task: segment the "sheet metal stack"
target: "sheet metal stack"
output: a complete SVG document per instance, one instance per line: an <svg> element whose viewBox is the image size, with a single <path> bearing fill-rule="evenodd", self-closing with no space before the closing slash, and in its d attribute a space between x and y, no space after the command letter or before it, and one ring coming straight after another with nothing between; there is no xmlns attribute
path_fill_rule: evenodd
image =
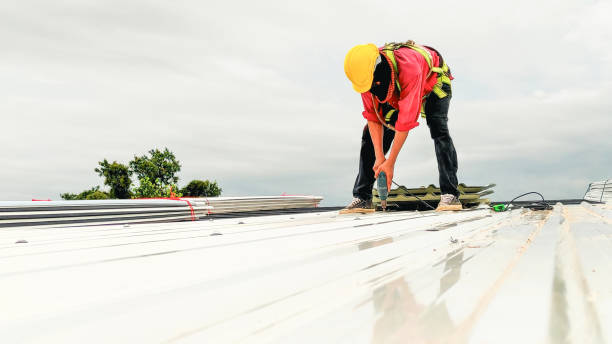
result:
<svg viewBox="0 0 612 344"><path fill-rule="evenodd" d="M252 197L229 197L162 199L114 200L60 201L0 201L0 227L43 226L61 226L81 224L99 225L104 224L120 224L150 222L162 222L188 220L196 220L209 215L245 213L291 209L313 208L317 207L323 197L315 196L256 196Z"/></svg>
<svg viewBox="0 0 612 344"><path fill-rule="evenodd" d="M609 179L604 181L594 182L590 184L584 197L584 200L598 202L607 202L612 201L612 180Z"/></svg>
<svg viewBox="0 0 612 344"><path fill-rule="evenodd" d="M323 198L319 196L258 196L254 197L221 197L199 198L184 198L198 202L203 202L212 207L209 211L209 214L224 214L244 212L250 212L287 209L310 208L317 207Z"/></svg>
<svg viewBox="0 0 612 344"><path fill-rule="evenodd" d="M439 202L441 193L440 189L432 184L426 187L414 188L409 188L402 186L391 190L387 199L388 209L407 210L428 210L431 209L422 203L425 202L435 208ZM491 184L484 186L467 186L461 182L458 187L460 194L460 200L465 207L471 207L476 206L482 203L489 204L490 200L483 197L493 193L492 188L497 184ZM378 196L378 192L375 188L373 191L373 204L380 207L380 199Z"/></svg>
<svg viewBox="0 0 612 344"><path fill-rule="evenodd" d="M0 227L43 226L62 226L80 224L99 224L130 223L187 220L194 220L207 215L210 207L204 202L189 200L145 199L141 200L98 200L76 201L0 201Z"/></svg>

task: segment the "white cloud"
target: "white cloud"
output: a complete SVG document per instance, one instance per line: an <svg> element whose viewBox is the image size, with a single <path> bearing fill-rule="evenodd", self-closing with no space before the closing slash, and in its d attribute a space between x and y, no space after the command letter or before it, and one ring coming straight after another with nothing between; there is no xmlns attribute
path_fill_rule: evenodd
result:
<svg viewBox="0 0 612 344"><path fill-rule="evenodd" d="M611 26L606 19L611 7L607 1L518 1L503 3L484 1L438 2L432 12L431 4L390 1L383 4L361 1L291 3L278 1L177 2L151 1L44 1L0 4L0 38L4 43L0 57L0 91L4 96L0 106L3 120L0 157L4 162L0 199L58 198L59 192L78 191L102 182L92 171L102 158L127 162L135 154L142 154L151 148L169 146L183 163L182 179L201 178L217 179L228 194L316 193L327 197L327 204L342 204L351 197L363 121L359 96L353 92L341 69L345 53L353 44L411 39L434 46L444 54L456 77L449 124L460 158L460 180L473 184L497 182L498 198L509 198L518 191L540 190L550 198L578 197L590 179L610 178L610 90ZM432 142L424 122L409 137L396 168L397 181L407 185L438 183Z"/></svg>

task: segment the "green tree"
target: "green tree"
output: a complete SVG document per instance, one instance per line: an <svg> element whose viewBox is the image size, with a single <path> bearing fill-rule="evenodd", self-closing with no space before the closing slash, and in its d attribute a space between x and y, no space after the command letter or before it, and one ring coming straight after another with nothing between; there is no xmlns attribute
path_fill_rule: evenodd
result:
<svg viewBox="0 0 612 344"><path fill-rule="evenodd" d="M149 155L135 156L133 160L129 162L130 170L135 173L140 182L145 176L151 181L155 181L159 179L161 185L166 185L178 183L178 178L175 174L181 170L181 165L172 152L165 148L162 152L158 149L153 149L148 152Z"/></svg>
<svg viewBox="0 0 612 344"><path fill-rule="evenodd" d="M65 200L90 200L105 199L109 199L110 197L109 193L100 190L100 186L95 186L88 190L86 190L78 194L66 193L59 195Z"/></svg>
<svg viewBox="0 0 612 344"><path fill-rule="evenodd" d="M99 176L104 178L104 184L110 187L110 197L112 198L127 199L131 197L130 189L132 182L130 177L132 173L126 165L114 161L110 163L105 159L99 162L99 167L94 170L99 174Z"/></svg>
<svg viewBox="0 0 612 344"><path fill-rule="evenodd" d="M184 196L199 197L213 197L220 196L223 188L220 188L216 181L212 182L208 180L191 180L181 191Z"/></svg>
<svg viewBox="0 0 612 344"><path fill-rule="evenodd" d="M147 155L139 156L134 156L134 159L129 163L130 171L136 175L140 185L133 190L133 197L137 198L150 197L171 197L173 192L176 196L180 196L179 190L175 185L178 181L176 174L181 169L181 165L172 152L165 147L164 150L154 149L150 150Z"/></svg>
<svg viewBox="0 0 612 344"><path fill-rule="evenodd" d="M139 180L139 186L134 189L132 194L134 198L146 198L169 197L181 197L182 193L180 192L175 184L162 184L160 179L156 179L153 183L147 176L145 176Z"/></svg>
<svg viewBox="0 0 612 344"><path fill-rule="evenodd" d="M109 193L103 191L97 190L93 192L88 194L85 198L87 200L94 200L109 199L111 198L109 194Z"/></svg>

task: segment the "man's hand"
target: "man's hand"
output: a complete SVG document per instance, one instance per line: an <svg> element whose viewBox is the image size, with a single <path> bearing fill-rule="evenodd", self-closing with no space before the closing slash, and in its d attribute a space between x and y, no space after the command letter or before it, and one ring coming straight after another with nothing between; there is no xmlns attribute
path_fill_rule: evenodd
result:
<svg viewBox="0 0 612 344"><path fill-rule="evenodd" d="M378 168L375 172L375 178L378 178L378 176L380 172L385 172L387 179L387 186L388 190L391 190L391 184L393 179L394 169L394 163L390 160L385 160Z"/></svg>
<svg viewBox="0 0 612 344"><path fill-rule="evenodd" d="M381 159L377 158L373 167L373 170L377 176L376 172L381 165L386 161L386 158L383 156Z"/></svg>

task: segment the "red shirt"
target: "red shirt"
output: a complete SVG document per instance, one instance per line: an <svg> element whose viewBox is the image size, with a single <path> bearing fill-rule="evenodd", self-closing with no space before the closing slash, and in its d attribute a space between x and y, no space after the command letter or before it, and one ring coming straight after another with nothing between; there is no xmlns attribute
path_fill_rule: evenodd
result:
<svg viewBox="0 0 612 344"><path fill-rule="evenodd" d="M395 124L396 131L408 131L419 125L418 120L423 96L431 92L437 81L437 74L433 73L425 81L425 78L429 72L429 67L424 57L418 51L405 47L393 51L397 64L399 72L399 82L401 86L401 94L398 95L397 87L395 87L394 92L388 103L390 105L398 110L398 118ZM374 110L372 103L372 96L369 91L361 94L364 106L363 117L369 120L379 122ZM439 65L439 58L436 52L430 49L424 48L431 52L434 67ZM378 100L374 97L377 106L379 105ZM384 120L385 114L379 113Z"/></svg>

